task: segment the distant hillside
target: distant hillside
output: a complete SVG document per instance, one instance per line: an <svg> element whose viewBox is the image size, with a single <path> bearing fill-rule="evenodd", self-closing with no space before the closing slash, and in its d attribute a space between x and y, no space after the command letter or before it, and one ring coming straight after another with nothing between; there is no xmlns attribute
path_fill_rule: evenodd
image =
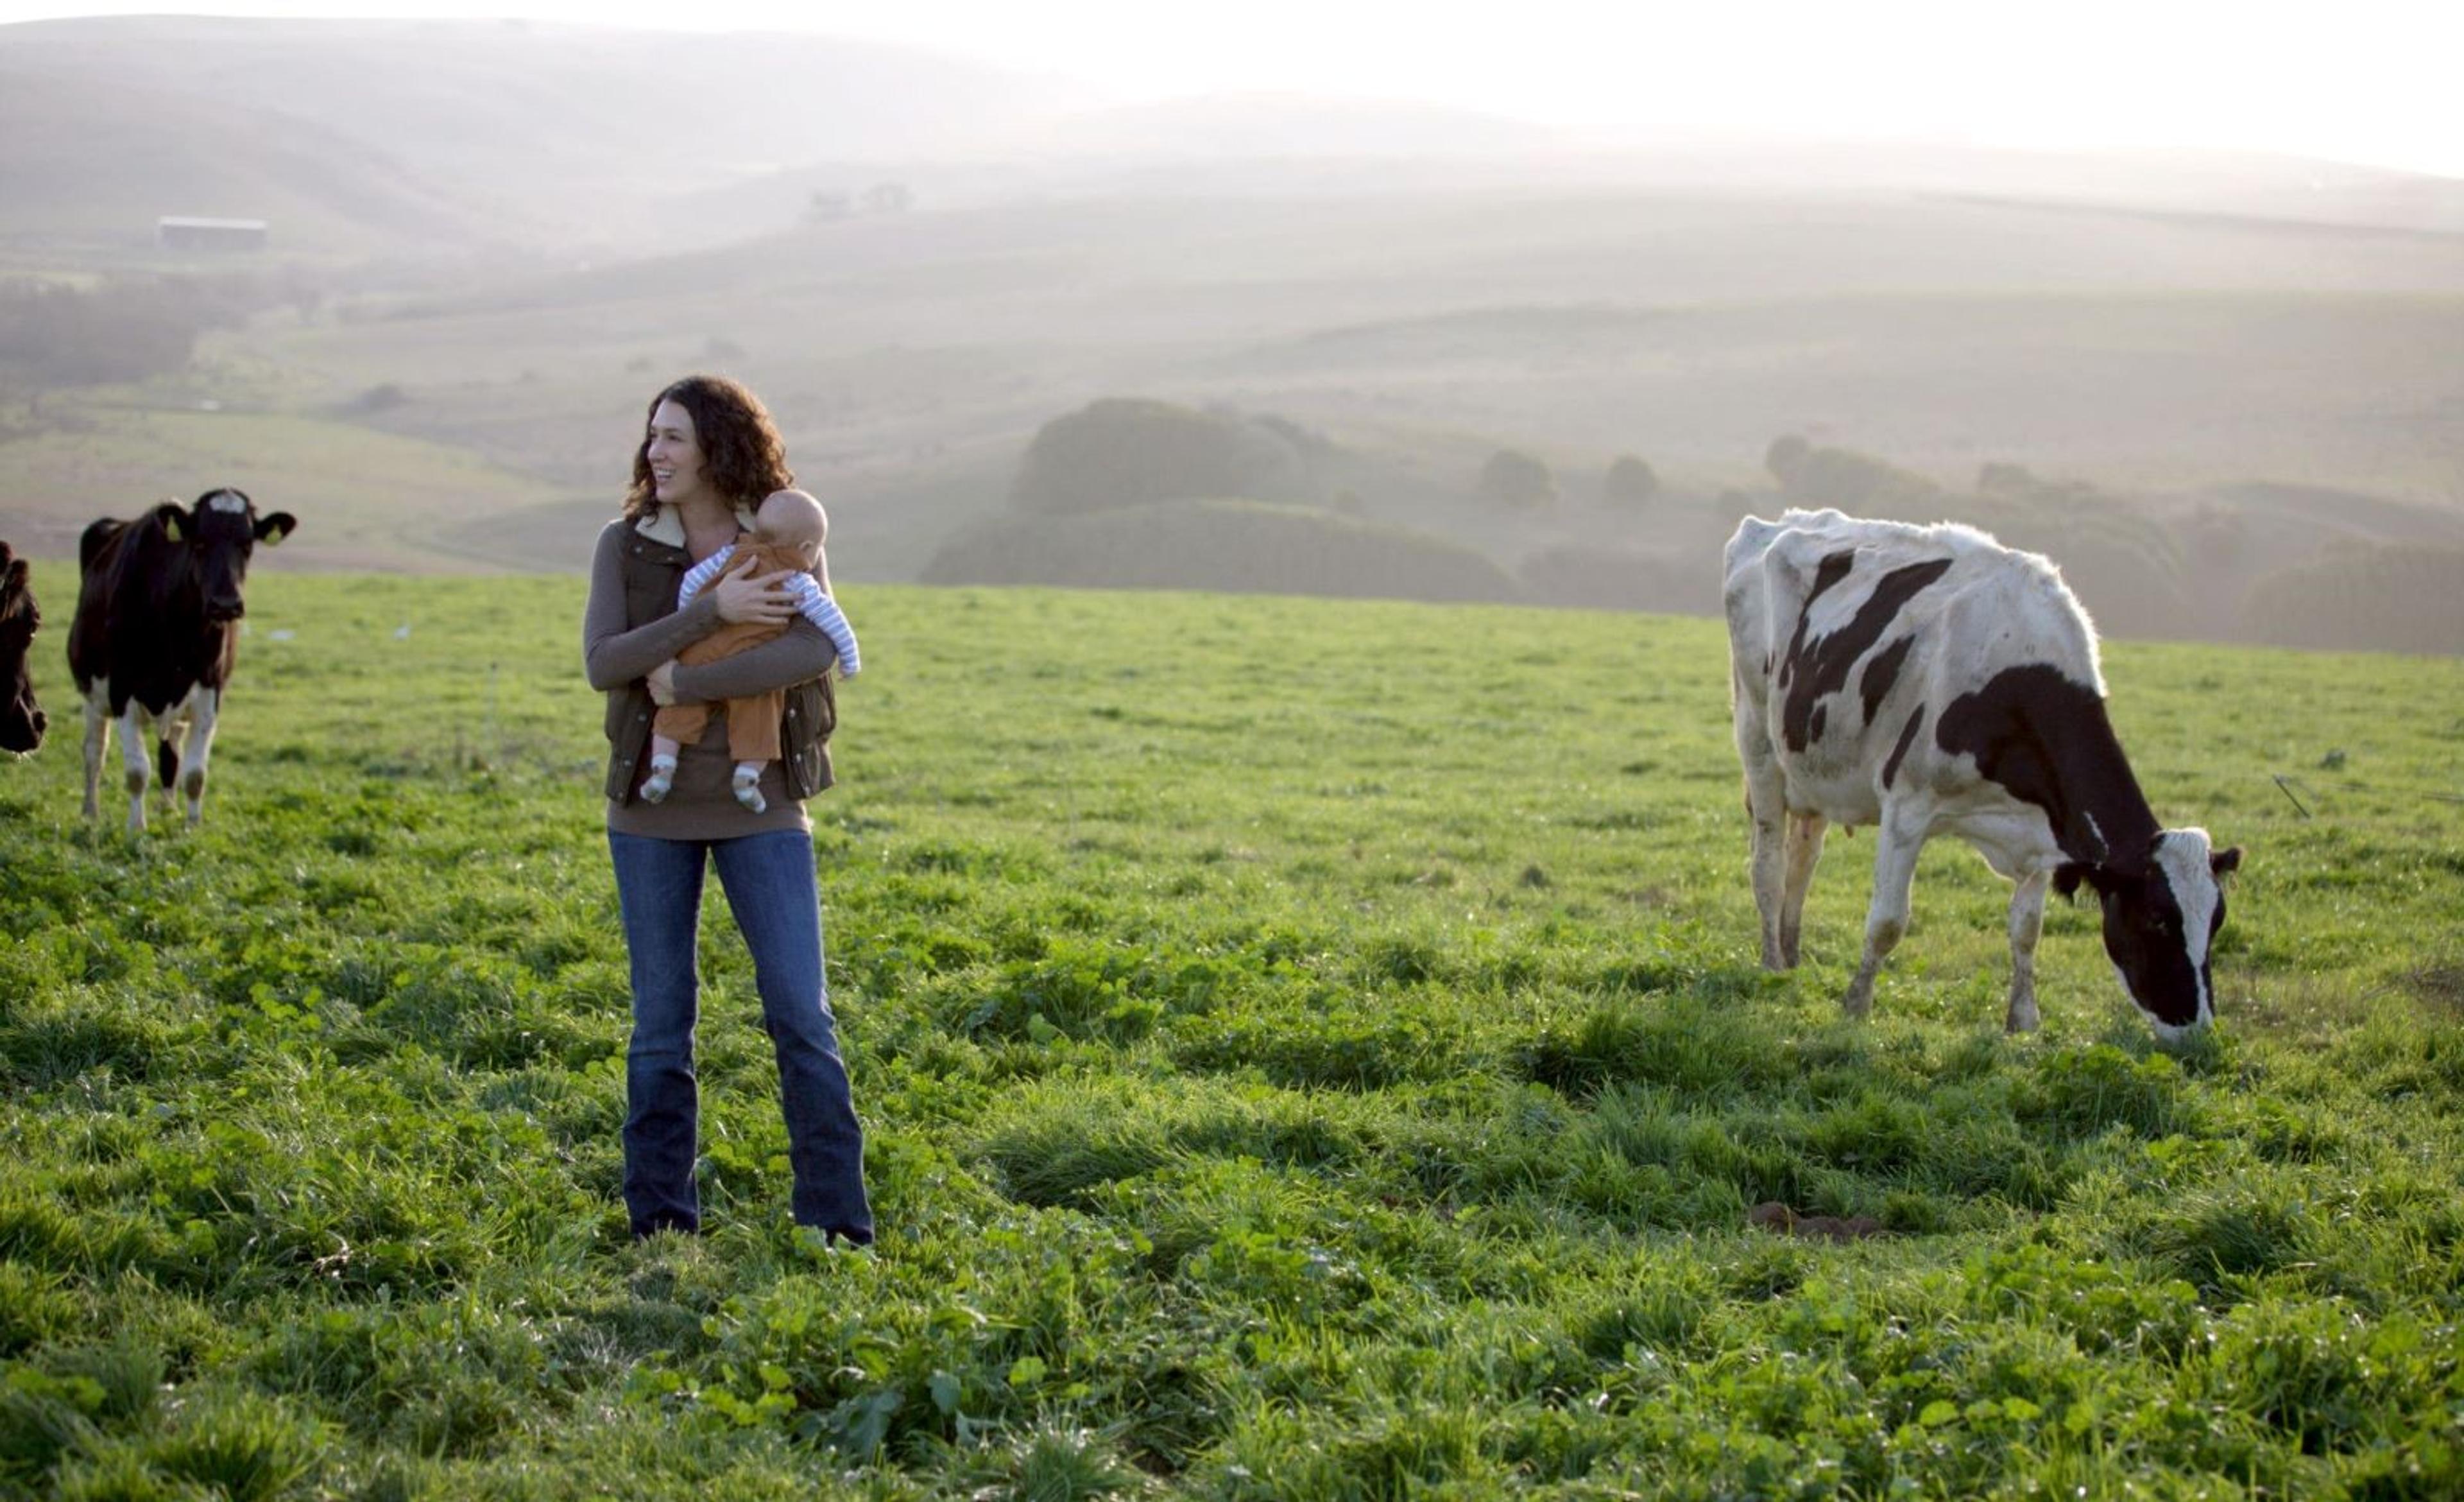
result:
<svg viewBox="0 0 2464 1502"><path fill-rule="evenodd" d="M1028 130L1015 144L1033 154L1066 156L1128 156L1198 160L1254 158L1404 158L1528 157L1560 151L1568 144L1565 132L1508 118L1434 104L1258 93L1228 93L1078 112Z"/></svg>
<svg viewBox="0 0 2464 1502"><path fill-rule="evenodd" d="M362 248L332 222L413 237L439 230L368 199L357 179L411 176L424 193L457 208L464 234L692 243L708 237L661 212L668 198L824 157L902 159L1084 99L1066 85L885 44L793 34L680 34L512 22L290 21L132 16L0 26L0 93L9 128L0 134L0 180L13 185L6 228L13 234L88 234L136 201L151 206L188 165L206 172L201 188L233 189L209 212L293 220L317 248ZM335 173L331 202L303 210L290 157L303 157ZM189 157L223 156L220 168Z"/></svg>
<svg viewBox="0 0 2464 1502"><path fill-rule="evenodd" d="M0 328L0 534L42 557L63 556L82 522L157 494L234 482L314 519L294 565L416 542L389 563L430 568L508 554L570 563L620 495L647 395L687 369L746 379L777 413L800 476L834 512L834 571L849 581L1067 576L1249 587L1431 589L1647 608L1703 608L1720 540L1742 507L1780 503L1763 457L1783 432L1915 475L1922 494L2064 555L2116 632L2231 634L2263 580L2325 601L2369 571L2297 572L2333 547L2447 543L2464 505L2457 350L2464 347L2464 234L2436 232L2458 185L2278 160L1703 141L1566 148L1550 134L1474 116L1255 98L1101 112L1034 130L1044 85L957 64L796 38L703 38L479 24L121 21L0 27L0 275L52 277L34 312L136 306L164 286L230 282L230 308L134 377L25 358L26 329ZM1193 413L1183 437L1238 439L1207 463L1068 465L1061 504L1002 531L1040 429L1110 397ZM280 257L318 238L328 265L165 278L102 255L167 210L275 217ZM1201 509L1078 521L1075 504L1215 501L1309 502L1305 512ZM1646 503L1607 504L1603 478L1621 455L1646 461L1661 484ZM1481 477L1509 451L1548 473L1531 498L1502 502ZM2048 491L1987 495L1986 472L2044 476ZM2035 515L2089 497L2075 526ZM1149 543L1216 574L1137 556Z"/></svg>
<svg viewBox="0 0 2464 1502"><path fill-rule="evenodd" d="M193 211L277 220L278 247L320 255L408 254L478 242L592 247L594 256L705 245L789 227L813 203L898 180L931 207L1132 193L1350 198L1472 190L1933 193L2101 213L2223 216L2248 221L2464 232L2464 183L2331 164L2232 153L2029 152L1904 141L1817 141L1698 133L1612 140L1443 106L1255 93L1111 106L1087 86L893 44L792 33L673 33L515 21L311 21L139 15L0 25L0 180L11 191L0 244L118 244L183 196L209 200Z"/></svg>
<svg viewBox="0 0 2464 1502"><path fill-rule="evenodd" d="M275 229L275 249L360 254L458 248L481 236L491 216L485 206L422 177L402 161L348 134L306 126L298 118L260 105L208 99L141 81L60 76L27 64L0 28L0 180L9 186L0 241L123 249L148 248L161 215L267 219Z"/></svg>

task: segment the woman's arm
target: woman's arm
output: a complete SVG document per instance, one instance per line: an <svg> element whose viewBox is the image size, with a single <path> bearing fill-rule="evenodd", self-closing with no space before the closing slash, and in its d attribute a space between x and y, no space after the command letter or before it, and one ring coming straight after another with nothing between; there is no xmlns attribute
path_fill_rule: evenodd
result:
<svg viewBox="0 0 2464 1502"><path fill-rule="evenodd" d="M715 629L720 620L716 591L706 591L689 607L629 630L626 629L627 609L623 557L630 523L618 519L604 529L595 552L583 634L586 678L594 690L609 691L640 679Z"/></svg>

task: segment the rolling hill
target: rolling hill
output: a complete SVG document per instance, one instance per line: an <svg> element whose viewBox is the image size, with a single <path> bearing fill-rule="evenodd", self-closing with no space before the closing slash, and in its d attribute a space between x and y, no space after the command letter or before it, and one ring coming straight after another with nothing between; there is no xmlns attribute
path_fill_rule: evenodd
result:
<svg viewBox="0 0 2464 1502"><path fill-rule="evenodd" d="M161 203L192 167L186 153L225 162L221 213L282 219L283 245L307 252L415 254L431 248L436 226L410 226L380 208L350 211L363 175L414 177L420 192L453 206L460 238L542 243L694 243L710 236L666 205L711 185L825 157L906 158L1086 98L1072 86L882 44L803 35L682 35L520 22L291 21L132 16L0 26L0 76L8 78L0 178L38 187L11 206L11 238L80 236L119 221L124 203ZM307 214L272 169L252 192L251 164L297 156L330 177L332 202Z"/></svg>
<svg viewBox="0 0 2464 1502"><path fill-rule="evenodd" d="M495 23L311 23L131 18L0 27L0 167L13 190L0 273L82 283L224 269L233 284L313 258L306 295L256 297L197 337L188 367L119 387L54 388L0 346L1 534L38 555L149 490L231 482L322 519L355 564L469 567L499 553L577 563L592 519L615 501L645 396L680 371L714 367L748 379L779 415L799 472L833 507L834 571L850 580L915 581L961 539L1001 537L1020 455L1046 423L1110 396L1295 424L1326 445L1310 496L1243 495L1195 482L1157 500L1311 500L1361 526L1474 553L1531 600L1690 609L1718 538L1741 509L1780 503L1763 454L1788 433L1919 475L1925 494L1969 499L1996 466L2097 492L2161 530L2197 611L2115 609L2120 620L2238 622L2249 590L2333 546L2449 545L2464 497L2464 184L2318 163L2215 153L2003 153L1947 144L1583 138L1459 112L1242 95L1100 110L1071 86L918 54L809 37L689 37ZM144 225L166 210L273 217L277 250L208 263L143 254ZM1482 466L1510 448L1551 472L1559 503L1517 512L1479 499ZM1624 453L1649 461L1662 495L1640 510L1597 505L1598 477ZM1207 532L1184 507L1139 536Z"/></svg>
<svg viewBox="0 0 2464 1502"><path fill-rule="evenodd" d="M0 178L9 184L11 209L0 243L94 248L106 255L150 251L158 217L167 215L264 219L275 226L279 248L337 255L463 249L491 232L539 232L539 223L424 177L405 161L350 135L308 128L299 118L258 103L213 99L132 78L103 78L53 71L19 55L0 28Z"/></svg>

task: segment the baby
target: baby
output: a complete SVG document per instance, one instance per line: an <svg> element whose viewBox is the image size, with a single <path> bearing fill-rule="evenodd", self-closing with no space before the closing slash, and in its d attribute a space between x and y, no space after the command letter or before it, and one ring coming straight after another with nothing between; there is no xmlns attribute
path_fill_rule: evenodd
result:
<svg viewBox="0 0 2464 1502"><path fill-rule="evenodd" d="M691 568L679 585L679 610L744 556L755 558L754 574L793 570L784 585L801 613L827 635L837 651L839 673L849 677L861 671L856 639L846 618L829 594L824 547L827 519L821 504L807 493L789 488L768 495L755 514L755 530ZM763 765L779 758L782 690L725 701L730 753L737 761L732 785L736 799L753 813L763 812L767 804L758 786ZM679 746L703 735L713 705L698 703L662 706L653 722L650 771L640 791L645 802L661 803L671 791ZM678 662L695 666L725 657L782 633L784 623L729 623L679 652Z"/></svg>

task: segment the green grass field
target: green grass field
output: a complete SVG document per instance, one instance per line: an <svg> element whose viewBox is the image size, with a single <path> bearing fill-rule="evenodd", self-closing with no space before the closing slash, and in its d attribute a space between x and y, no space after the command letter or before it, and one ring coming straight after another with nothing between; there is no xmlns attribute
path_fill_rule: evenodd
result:
<svg viewBox="0 0 2464 1502"><path fill-rule="evenodd" d="M1178 595L848 588L868 671L841 694L840 786L813 805L836 1008L855 1076L882 1243L869 1255L824 1250L788 1226L784 1141L747 963L715 892L704 931L705 1236L629 1245L617 1194L627 987L600 825L598 706L580 677L580 581L259 574L202 829L79 824L77 727L61 658L74 579L50 563L34 665L54 739L0 783L0 1495L70 1498L1092 1497L2453 1497L2464 1491L2464 661L2117 644L2106 652L2117 720L2157 812L2247 850L2217 962L2222 1025L2167 1052L2123 1002L2087 911L2055 907L2040 954L2041 1034L2002 1036L2004 887L1961 847L1934 846L1869 1024L1837 1015L1860 932L1870 839L1837 836L1809 911L1806 969L1759 972L1719 624L1644 616ZM1748 1207L1776 1199L1804 1213L1874 1216L1886 1233L1839 1245L1750 1228Z"/></svg>

